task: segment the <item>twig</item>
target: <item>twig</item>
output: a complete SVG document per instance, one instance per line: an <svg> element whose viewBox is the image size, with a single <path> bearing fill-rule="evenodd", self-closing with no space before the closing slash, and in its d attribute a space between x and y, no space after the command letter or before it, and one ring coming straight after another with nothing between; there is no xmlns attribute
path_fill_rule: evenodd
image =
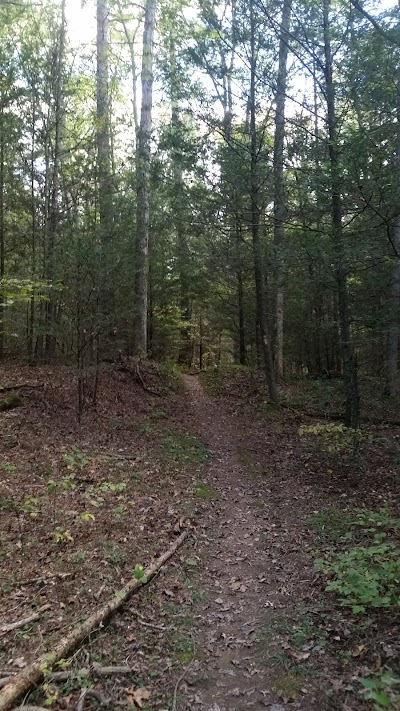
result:
<svg viewBox="0 0 400 711"><path fill-rule="evenodd" d="M41 607L37 612L30 616L26 618L4 625L0 629L0 637L6 634L9 632L22 627L28 624L36 621L41 618L43 614L46 610L50 609L51 605L47 604Z"/></svg>
<svg viewBox="0 0 400 711"><path fill-rule="evenodd" d="M121 608L131 595L145 584L142 580L150 581L167 561L168 561L189 535L189 531L184 531L164 553L145 570L143 579L132 578L125 586L115 593L111 599L96 610L83 622L75 627L53 646L22 670L16 674L0 693L0 711L10 711L14 706L15 702L40 682L43 677L43 670L45 666L50 669L61 659L67 658L73 648L74 649L95 630L102 626L111 615Z"/></svg>
<svg viewBox="0 0 400 711"><path fill-rule="evenodd" d="M24 706L19 706L14 709L14 711L48 711L48 708L47 710L43 707L36 706L30 705L22 705Z"/></svg>
<svg viewBox="0 0 400 711"><path fill-rule="evenodd" d="M183 671L176 683L174 688L173 701L171 711L177 711L177 695L179 687L181 683L193 664L195 657L196 650L194 640L192 637L193 648L193 652L191 661Z"/></svg>
<svg viewBox="0 0 400 711"><path fill-rule="evenodd" d="M17 587L24 586L44 582L49 579L56 578L63 579L72 575L72 573L62 573L58 572L56 573L50 573L47 575L29 579L18 582L16 584Z"/></svg>
<svg viewBox="0 0 400 711"><path fill-rule="evenodd" d="M158 630L162 630L164 631L169 628L167 628L164 624L158 625L147 621L144 616L135 609L131 611L138 617L140 622L143 626Z"/></svg>
<svg viewBox="0 0 400 711"><path fill-rule="evenodd" d="M99 704L99 705L104 707L108 706L110 702L101 695L100 693L93 689L86 689L82 690L79 698L77 707L76 711L84 711L85 702L87 698L92 698L96 700Z"/></svg>

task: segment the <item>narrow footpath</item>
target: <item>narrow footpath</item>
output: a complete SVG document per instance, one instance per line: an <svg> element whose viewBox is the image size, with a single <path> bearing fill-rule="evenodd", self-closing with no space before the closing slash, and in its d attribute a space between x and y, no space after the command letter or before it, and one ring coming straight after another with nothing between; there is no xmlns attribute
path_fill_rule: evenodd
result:
<svg viewBox="0 0 400 711"><path fill-rule="evenodd" d="M304 555L299 539L301 528L295 503L308 493L295 488L292 481L293 455L289 445L290 438L272 425L268 438L257 422L245 421L221 398L213 398L204 393L198 378L186 375L185 384L190 401L189 410L190 425L211 453L205 483L217 493L216 501L211 503L208 518L199 535L198 550L204 562L201 584L206 590L205 601L199 604L197 635L198 652L183 686L186 706L180 700L180 708L197 708L212 711L244 710L250 708L268 708L272 711L291 709L311 710L324 708L304 681L304 689L284 691L291 682L280 677L286 675L281 663L275 664L269 648L271 619L277 613L283 615L297 604L302 587L307 586L313 576L309 558Z"/></svg>

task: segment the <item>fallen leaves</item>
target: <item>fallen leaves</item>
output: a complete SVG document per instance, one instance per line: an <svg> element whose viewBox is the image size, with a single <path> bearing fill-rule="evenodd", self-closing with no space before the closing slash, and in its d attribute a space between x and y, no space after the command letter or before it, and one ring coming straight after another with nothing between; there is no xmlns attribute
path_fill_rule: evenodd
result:
<svg viewBox="0 0 400 711"><path fill-rule="evenodd" d="M125 689L127 695L127 699L128 703L133 704L139 708L143 708L146 701L148 701L151 695L151 691L146 687L139 687L135 688L133 687L129 687Z"/></svg>

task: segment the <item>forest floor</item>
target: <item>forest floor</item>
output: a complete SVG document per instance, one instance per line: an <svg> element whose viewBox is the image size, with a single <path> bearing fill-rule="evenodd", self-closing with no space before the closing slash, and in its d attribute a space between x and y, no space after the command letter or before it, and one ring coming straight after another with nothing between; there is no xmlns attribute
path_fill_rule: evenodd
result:
<svg viewBox="0 0 400 711"><path fill-rule="evenodd" d="M149 585L142 588L61 667L71 675L64 683L53 682L51 675L25 701L76 710L81 687L91 685L110 701L109 708L216 711L268 708L272 711L343 709L400 709L397 680L400 654L399 617L395 605L360 612L325 590L327 577L315 570L316 557L328 560L354 546L363 551L370 545L397 545L400 530L398 489L400 456L399 426L392 424L398 408L379 413L387 424L369 424L356 449L337 425L331 430L317 427L326 420L302 414L319 406L327 418L341 404L340 384L308 382L286 387L286 408L275 408L266 402L259 376L251 371L213 372L199 376L173 376L163 369L145 372L143 378L161 397L144 391L129 373L111 366L102 371L96 407L86 409L81 425L77 423L74 375L68 368L28 368L10 365L3 369L1 385L30 383L39 387L22 390L22 405L1 413L0 546L0 680L16 672L50 647L130 579L137 564L144 566L169 547L181 530L189 528L191 536ZM100 677L95 666L126 665L130 673ZM38 619L6 633L2 626L38 613ZM88 700L84 709L96 708L96 703ZM380 706L365 697L376 695Z"/></svg>

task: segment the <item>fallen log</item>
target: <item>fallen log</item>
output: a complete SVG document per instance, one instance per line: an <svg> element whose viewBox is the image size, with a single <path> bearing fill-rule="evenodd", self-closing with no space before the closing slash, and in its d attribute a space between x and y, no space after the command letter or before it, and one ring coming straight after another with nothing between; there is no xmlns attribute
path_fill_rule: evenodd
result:
<svg viewBox="0 0 400 711"><path fill-rule="evenodd" d="M57 662L67 657L84 639L123 605L134 592L152 579L158 571L172 556L189 535L189 531L184 531L175 541L172 546L144 571L144 577L140 579L133 578L121 589L115 593L111 599L92 613L84 622L75 627L55 645L18 673L11 680L0 692L0 711L10 711L18 700L27 693L43 679L45 671L48 674Z"/></svg>

